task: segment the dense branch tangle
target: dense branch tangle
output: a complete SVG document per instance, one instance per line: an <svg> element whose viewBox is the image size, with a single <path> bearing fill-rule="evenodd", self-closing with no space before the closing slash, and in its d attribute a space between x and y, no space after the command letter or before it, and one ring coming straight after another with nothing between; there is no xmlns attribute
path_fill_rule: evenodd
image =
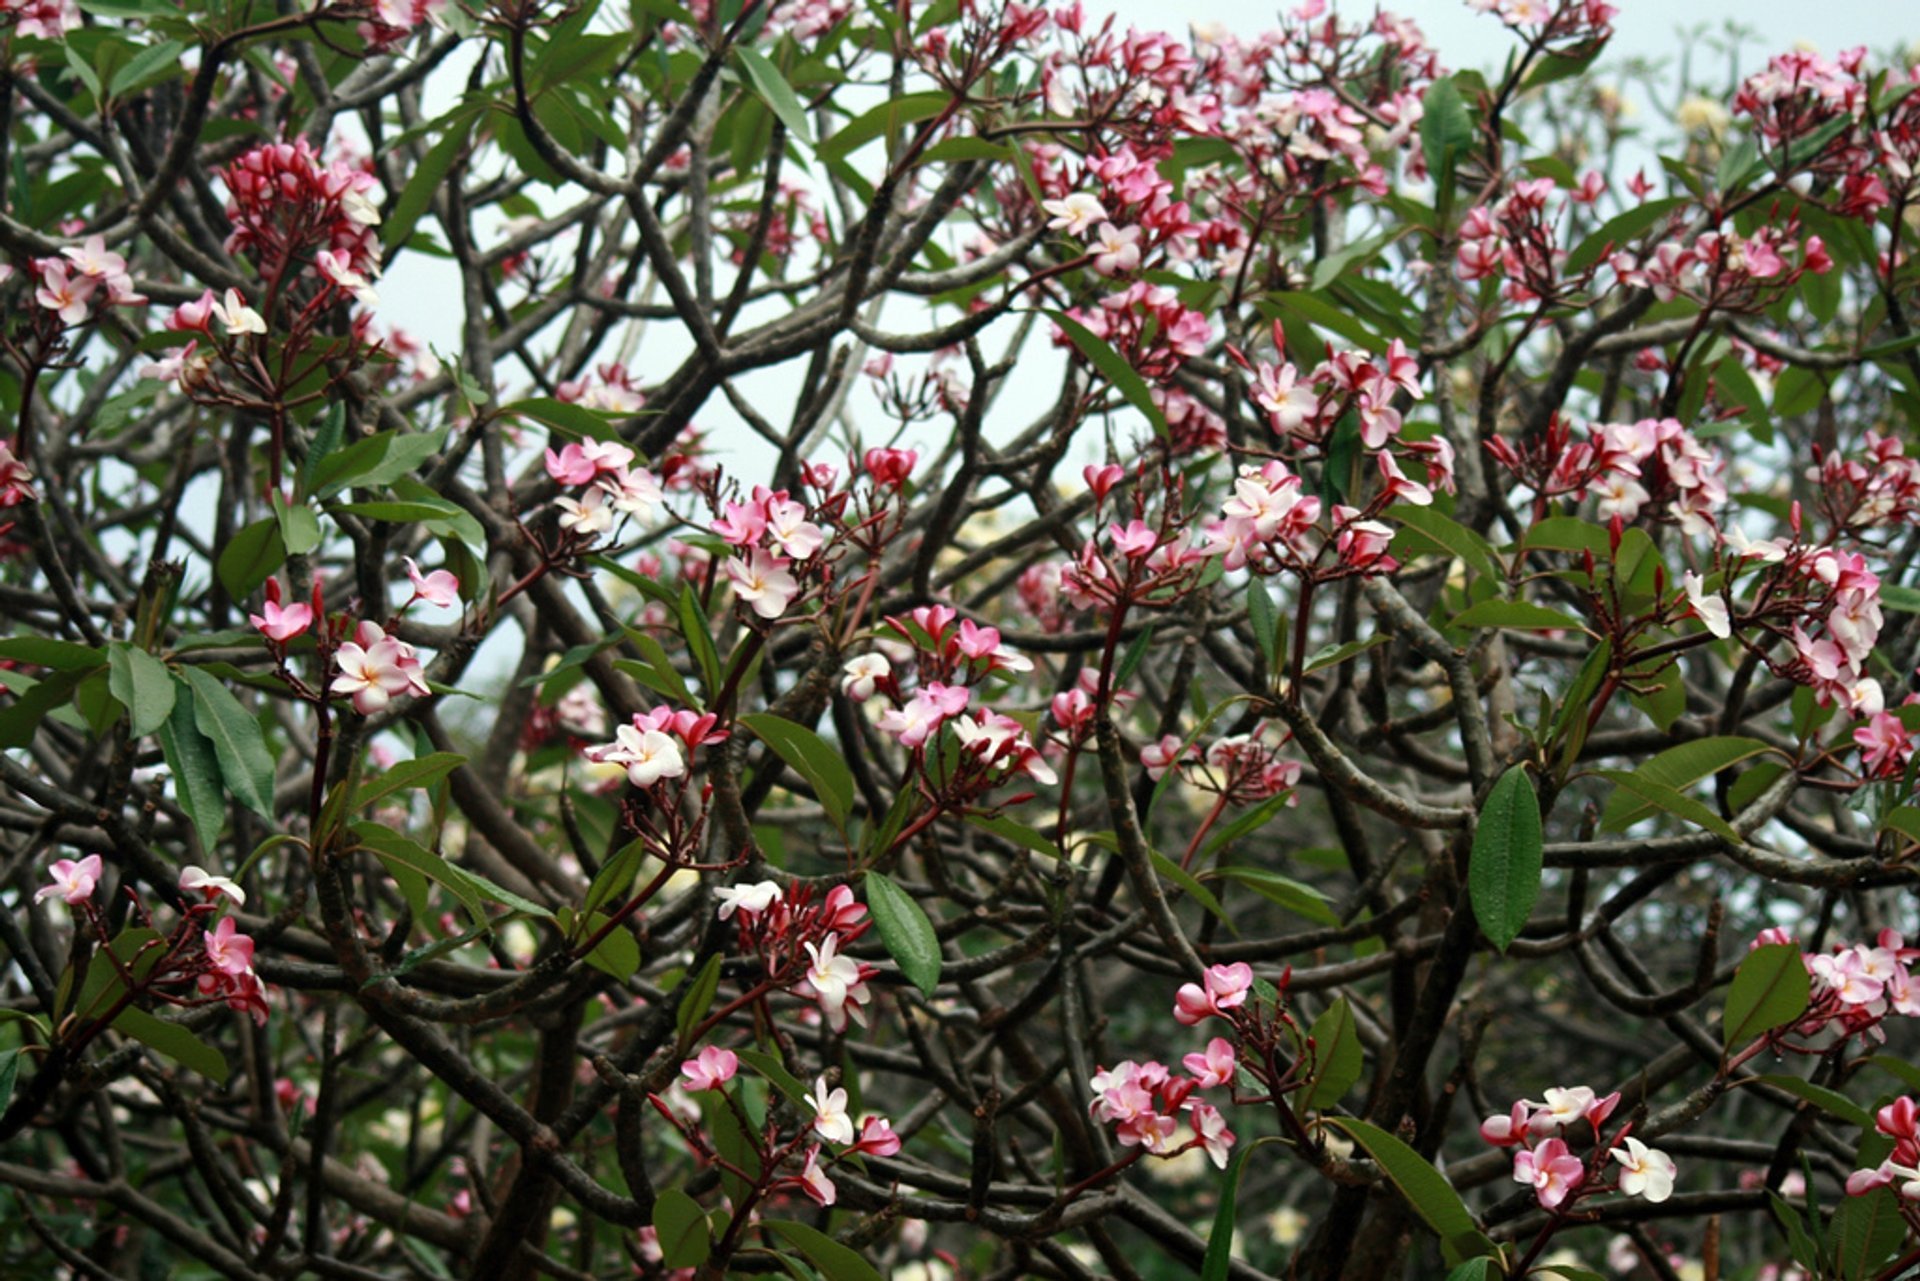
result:
<svg viewBox="0 0 1920 1281"><path fill-rule="evenodd" d="M1608 35L1605 5L1494 6L1517 40L1502 78L1449 74L1410 23L1294 19L1265 41L1117 33L1071 11L735 1L713 6L327 4L315 9L8 6L0 480L0 782L0 1128L5 1267L112 1277L188 1262L228 1277L579 1276L955 1269L977 1276L1415 1276L1478 1254L1519 1276L1560 1246L1666 1278L1670 1253L1893 1277L1913 1263L1913 1113L1887 1101L1909 1087L1913 843L1907 680L1920 478L1902 451L1917 393L1904 248L1920 111L1864 67L1793 54L1734 89L1737 122L1675 139L1669 187L1620 172L1616 91L1586 70ZM1852 1261L1811 1259L1766 1207L1794 1179L1815 1216L1898 1223ZM1238 1221L1239 1254L1207 1253L1211 1225Z"/></svg>

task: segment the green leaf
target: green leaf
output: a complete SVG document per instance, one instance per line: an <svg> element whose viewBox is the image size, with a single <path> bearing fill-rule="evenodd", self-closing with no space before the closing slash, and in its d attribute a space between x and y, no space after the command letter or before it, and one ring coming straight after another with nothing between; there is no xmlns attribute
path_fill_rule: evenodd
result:
<svg viewBox="0 0 1920 1281"><path fill-rule="evenodd" d="M323 535L318 518L312 509L304 502L286 504L276 495L271 505L280 529L282 544L286 553L293 556L306 555L320 545Z"/></svg>
<svg viewBox="0 0 1920 1281"><path fill-rule="evenodd" d="M1503 955L1524 928L1539 893L1543 860L1543 829L1535 789L1523 765L1510 767L1492 787L1476 823L1469 865L1469 894L1482 931Z"/></svg>
<svg viewBox="0 0 1920 1281"><path fill-rule="evenodd" d="M1713 833L1728 841L1739 842L1741 837L1730 825L1709 807L1676 790L1635 773L1613 770L1597 771L1598 776L1609 779L1645 805L1662 810Z"/></svg>
<svg viewBox="0 0 1920 1281"><path fill-rule="evenodd" d="M1153 402L1146 380L1102 338L1062 311L1047 311L1048 315L1058 324L1076 348L1134 408L1144 415L1158 437L1165 440L1170 434L1163 412Z"/></svg>
<svg viewBox="0 0 1920 1281"><path fill-rule="evenodd" d="M1032 827L1003 815L984 815L968 814L965 819L969 824L1018 846L1052 859L1058 859L1062 856L1057 845Z"/></svg>
<svg viewBox="0 0 1920 1281"><path fill-rule="evenodd" d="M943 959L933 924L923 908L890 878L877 871L867 871L864 881L868 904L882 941L907 978L929 998L933 995L938 983Z"/></svg>
<svg viewBox="0 0 1920 1281"><path fill-rule="evenodd" d="M819 144L817 152L821 159L830 163L844 160L857 148L885 134L890 135L905 126L937 115L953 101L948 93L935 91L910 94L892 98L851 121Z"/></svg>
<svg viewBox="0 0 1920 1281"><path fill-rule="evenodd" d="M543 905L526 898L478 873L463 868L453 867L455 874L465 880L482 899L502 905L517 913L541 919L554 920L554 913Z"/></svg>
<svg viewBox="0 0 1920 1281"><path fill-rule="evenodd" d="M835 826L844 831L854 797L854 781L842 755L811 730L768 712L739 716L739 721L772 750L776 755L808 781Z"/></svg>
<svg viewBox="0 0 1920 1281"><path fill-rule="evenodd" d="M805 110L785 76L758 51L741 46L735 52L757 91L792 136L811 147L812 132Z"/></svg>
<svg viewBox="0 0 1920 1281"><path fill-rule="evenodd" d="M1237 1191L1246 1162L1255 1144L1242 1144L1234 1152L1227 1168L1222 1175L1221 1187L1200 1275L1200 1281L1227 1281L1230 1275L1231 1247L1235 1229Z"/></svg>
<svg viewBox="0 0 1920 1281"><path fill-rule="evenodd" d="M412 472L441 449L444 430L426 432L386 431L362 438L328 456L314 470L312 489L315 497L325 498L348 487L376 489Z"/></svg>
<svg viewBox="0 0 1920 1281"><path fill-rule="evenodd" d="M661 1262L665 1267L675 1269L695 1269L705 1264L711 1253L711 1226L705 1213L689 1194L679 1188L667 1187L656 1194L652 1220L661 1254Z"/></svg>
<svg viewBox="0 0 1920 1281"><path fill-rule="evenodd" d="M1562 630L1578 632L1585 630L1580 621L1569 614L1525 601L1490 599L1471 606L1453 619L1450 625L1456 628L1493 628L1515 630Z"/></svg>
<svg viewBox="0 0 1920 1281"><path fill-rule="evenodd" d="M1113 679L1113 686L1117 688L1122 687L1132 676L1139 667L1152 647L1154 629L1150 626L1142 629L1129 646L1116 669Z"/></svg>
<svg viewBox="0 0 1920 1281"><path fill-rule="evenodd" d="M1875 1119L1871 1113L1844 1095L1795 1075L1777 1073L1758 1076L1757 1080L1792 1094L1850 1124L1869 1131L1875 1127Z"/></svg>
<svg viewBox="0 0 1920 1281"><path fill-rule="evenodd" d="M443 858L410 838L376 823L362 820L350 826L357 839L379 859L398 880L403 872L424 878L447 889L467 912L476 926L488 926L489 922L481 896L469 875L454 867Z"/></svg>
<svg viewBox="0 0 1920 1281"><path fill-rule="evenodd" d="M1493 1261L1489 1256L1482 1255L1467 1259L1449 1272L1445 1281L1489 1281L1490 1274L1489 1268Z"/></svg>
<svg viewBox="0 0 1920 1281"><path fill-rule="evenodd" d="M200 732L195 721L195 705L190 690L182 697L177 696L168 720L158 728L157 737L174 782L175 798L192 822L204 851L213 852L226 818L225 795L218 758L212 742Z"/></svg>
<svg viewBox="0 0 1920 1281"><path fill-rule="evenodd" d="M474 107L460 107L442 119L443 132L422 158L380 226L381 239L385 244L396 249L402 247L442 186L460 151L467 142L479 113Z"/></svg>
<svg viewBox="0 0 1920 1281"><path fill-rule="evenodd" d="M679 1042L683 1047L689 1047L693 1031L712 1008L720 980L723 957L718 954L711 956L689 985L677 1008L676 1019L676 1031Z"/></svg>
<svg viewBox="0 0 1920 1281"><path fill-rule="evenodd" d="M1391 642L1392 637L1383 631L1365 639L1324 646L1309 657L1303 666L1303 675L1341 665L1360 654Z"/></svg>
<svg viewBox="0 0 1920 1281"><path fill-rule="evenodd" d="M1386 514L1477 571L1484 577L1496 582L1505 581L1506 574L1490 544L1479 534L1430 507L1418 507L1402 504L1389 509ZM1409 549L1415 555L1426 548L1415 546ZM1396 538L1394 543L1401 544L1401 538Z"/></svg>
<svg viewBox="0 0 1920 1281"><path fill-rule="evenodd" d="M811 1227L794 1221L773 1220L762 1223L762 1227L778 1235L803 1254L822 1274L826 1281L881 1281L880 1274L860 1254Z"/></svg>
<svg viewBox="0 0 1920 1281"><path fill-rule="evenodd" d="M1752 738L1723 736L1695 740L1661 751L1634 771L1635 775L1660 786L1682 792L1707 778L1744 761L1773 750L1768 744ZM1651 803L1638 800L1633 792L1616 791L1609 799L1601 817L1601 831L1619 831L1647 816L1654 807Z"/></svg>
<svg viewBox="0 0 1920 1281"><path fill-rule="evenodd" d="M80 685L95 673L85 671L62 671L54 674L14 697L12 702L0 711L0 749L26 747L32 742L42 722L64 706Z"/></svg>
<svg viewBox="0 0 1920 1281"><path fill-rule="evenodd" d="M1457 159L1472 149L1475 133L1474 121L1454 77L1444 77L1433 82L1423 95L1423 111L1419 129L1426 164L1442 200L1450 196L1454 169Z"/></svg>
<svg viewBox="0 0 1920 1281"><path fill-rule="evenodd" d="M115 98L124 97L172 76L184 74L180 57L187 47L176 40L165 40L141 50L114 74L108 87L108 95Z"/></svg>
<svg viewBox="0 0 1920 1281"><path fill-rule="evenodd" d="M217 1083L224 1083L228 1076L228 1065L223 1055L184 1026L160 1019L134 1006L127 1006L115 1017L111 1026L116 1030L144 1044L170 1059Z"/></svg>
<svg viewBox="0 0 1920 1281"><path fill-rule="evenodd" d="M1472 1217L1454 1188L1429 1162L1396 1136L1366 1122L1344 1117L1330 1117L1326 1122L1347 1132L1380 1165L1382 1171L1422 1219L1439 1236L1450 1262L1491 1250L1491 1244L1477 1228Z"/></svg>
<svg viewBox="0 0 1920 1281"><path fill-rule="evenodd" d="M1330 906L1326 895L1314 887L1263 868L1242 866L1230 866L1217 869L1215 875L1244 885L1286 909L1309 920L1329 926L1339 924L1338 919Z"/></svg>
<svg viewBox="0 0 1920 1281"><path fill-rule="evenodd" d="M1149 859L1156 871L1188 894L1206 910L1227 925L1229 929L1237 933L1234 923L1229 917L1215 895L1193 875L1171 859L1156 850L1148 850Z"/></svg>
<svg viewBox="0 0 1920 1281"><path fill-rule="evenodd" d="M216 562L216 573L231 599L239 602L249 596L284 563L287 555L279 520L270 516L238 530L220 553Z"/></svg>
<svg viewBox="0 0 1920 1281"><path fill-rule="evenodd" d="M467 757L456 753L436 752L391 766L375 779L362 785L354 796L351 808L359 812L396 792L426 788L437 784L466 762Z"/></svg>
<svg viewBox="0 0 1920 1281"><path fill-rule="evenodd" d="M1611 540L1607 529L1601 525L1574 517L1554 516L1536 522L1523 534L1522 543L1528 550L1554 550L1570 552L1592 552L1598 562L1611 556Z"/></svg>
<svg viewBox="0 0 1920 1281"><path fill-rule="evenodd" d="M602 867L591 883L580 910L585 915L623 898L635 879L640 868L649 855L645 840L636 839L621 848Z"/></svg>
<svg viewBox="0 0 1920 1281"><path fill-rule="evenodd" d="M676 613L681 635L697 665L704 688L709 700L717 697L723 680L723 674L712 636L712 624L698 597L694 594L691 584L684 584L676 602Z"/></svg>
<svg viewBox="0 0 1920 1281"><path fill-rule="evenodd" d="M1687 197L1669 197L1640 204L1609 220L1588 236L1569 254L1563 269L1564 276L1573 276L1583 272L1611 250L1632 240L1664 221L1667 216L1687 203Z"/></svg>
<svg viewBox="0 0 1920 1281"><path fill-rule="evenodd" d="M219 679L200 668L185 666L180 673L192 690L196 728L212 745L227 791L254 812L271 821L273 817L274 758L269 754L258 721L238 701Z"/></svg>
<svg viewBox="0 0 1920 1281"><path fill-rule="evenodd" d="M70 642L39 636L16 636L0 640L0 658L14 660L63 672L91 672L98 669L105 660L102 650Z"/></svg>
<svg viewBox="0 0 1920 1281"><path fill-rule="evenodd" d="M19 1047L0 1054L0 1113L4 1113L11 1100L16 1083L20 1059L23 1052Z"/></svg>
<svg viewBox="0 0 1920 1281"><path fill-rule="evenodd" d="M531 419L568 437L579 439L592 439L610 443L618 439L618 431L609 417L580 405L549 398L532 398L504 406L501 412Z"/></svg>
<svg viewBox="0 0 1920 1281"><path fill-rule="evenodd" d="M113 642L108 647L109 691L130 713L132 737L139 738L151 733L165 723L174 710L178 690L166 665L150 653L125 642Z"/></svg>
<svg viewBox="0 0 1920 1281"><path fill-rule="evenodd" d="M1844 1197L1829 1226L1826 1242L1836 1261L1841 1281L1865 1281L1890 1259L1905 1237L1906 1228L1894 1189L1882 1186L1862 1196Z"/></svg>
<svg viewBox="0 0 1920 1281"><path fill-rule="evenodd" d="M631 932L624 928L613 928L606 933L584 959L596 968L623 983L632 978L642 961L639 945ZM603 912L585 915L582 927L583 934L590 935L604 926L608 918Z"/></svg>
<svg viewBox="0 0 1920 1281"><path fill-rule="evenodd" d="M1730 1050L1801 1016L1810 1000L1810 981L1797 944L1785 943L1756 947L1741 961L1730 987L1723 1019L1723 1044Z"/></svg>
<svg viewBox="0 0 1920 1281"><path fill-rule="evenodd" d="M1820 1266L1820 1248L1806 1230L1804 1219L1785 1199L1770 1191L1768 1195L1771 1209L1787 1235L1790 1251L1794 1259L1808 1269L1817 1271Z"/></svg>
<svg viewBox="0 0 1920 1281"><path fill-rule="evenodd" d="M1271 595L1262 579L1257 575L1250 578L1248 588L1248 600L1249 620L1259 652L1266 660L1270 671L1278 667L1280 660L1277 653L1279 626L1278 612Z"/></svg>
<svg viewBox="0 0 1920 1281"><path fill-rule="evenodd" d="M803 1082L785 1067L782 1061L775 1055L760 1050L742 1049L737 1052L738 1058L764 1077L790 1101L799 1106L808 1106L809 1090Z"/></svg>
<svg viewBox="0 0 1920 1281"><path fill-rule="evenodd" d="M1308 1034L1313 1044L1312 1059L1313 1083L1301 1106L1313 1109L1330 1107L1338 1103L1361 1076L1365 1064L1353 1014L1345 997L1340 997L1313 1023Z"/></svg>

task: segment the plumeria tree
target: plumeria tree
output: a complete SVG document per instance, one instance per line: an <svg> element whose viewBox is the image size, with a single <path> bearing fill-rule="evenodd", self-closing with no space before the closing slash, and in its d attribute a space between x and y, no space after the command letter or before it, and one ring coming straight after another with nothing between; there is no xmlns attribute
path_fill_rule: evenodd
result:
<svg viewBox="0 0 1920 1281"><path fill-rule="evenodd" d="M1724 82L1607 60L1613 8L1600 0L1473 0L1511 50L1498 70L1457 69L1411 20L1306 2L1265 29L1161 34L1016 0L317 1L0 0L0 1243L9 1277L869 1277L1898 1279L1920 1268L1915 612L1920 610L1920 274L1908 251L1920 189L1920 77L1898 59L1723 47Z"/></svg>

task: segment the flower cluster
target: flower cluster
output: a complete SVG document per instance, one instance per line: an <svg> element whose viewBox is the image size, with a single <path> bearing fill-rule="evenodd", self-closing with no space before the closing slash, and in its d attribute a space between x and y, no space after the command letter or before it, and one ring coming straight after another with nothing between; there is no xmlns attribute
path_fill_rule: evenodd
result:
<svg viewBox="0 0 1920 1281"><path fill-rule="evenodd" d="M314 259L316 274L325 272L315 256L326 250L333 270L353 272L363 278L379 275L381 250L374 228L381 217L369 194L378 184L370 173L340 160L325 164L305 138L290 142L265 144L242 154L220 174L228 192L226 213L232 228L225 248L251 256L264 275L277 275L294 263Z"/></svg>
<svg viewBox="0 0 1920 1281"><path fill-rule="evenodd" d="M726 502L723 515L714 522L714 532L737 551L723 566L736 598L760 618L770 621L781 617L803 589L796 567L803 573L827 541L827 532L811 518L814 514L805 503L793 499L786 490L772 491L755 485L748 502Z"/></svg>
<svg viewBox="0 0 1920 1281"><path fill-rule="evenodd" d="M753 1125L745 1128L761 1151L760 1167L770 1173L792 1158L800 1161L799 1173L773 1179L769 1186L797 1189L823 1207L837 1202L837 1191L828 1171L849 1157L896 1155L903 1143L885 1116L867 1115L857 1128L848 1109L849 1093L820 1076L805 1100L813 1115L808 1125L783 1143L776 1133L761 1134ZM681 1064L681 1083L692 1092L719 1092L736 1076L740 1059L733 1051L710 1045ZM656 1095L653 1105L701 1151L707 1145ZM824 1143L839 1148L824 1165L821 1160ZM738 1107L735 1098L722 1095L721 1106Z"/></svg>
<svg viewBox="0 0 1920 1281"><path fill-rule="evenodd" d="M1726 462L1718 450L1702 444L1692 431L1675 419L1646 419L1630 424L1590 423L1584 440L1574 440L1571 425L1557 417L1531 449L1497 436L1487 443L1488 452L1541 500L1588 496L1596 500L1596 512L1604 521L1617 517L1630 524L1646 510L1676 521L1688 535L1710 534L1727 499Z"/></svg>
<svg viewBox="0 0 1920 1281"><path fill-rule="evenodd" d="M1676 1170L1671 1158L1630 1135L1631 1124L1623 1128L1610 1145L1601 1141L1601 1128L1620 1102L1618 1092L1600 1098L1588 1087L1548 1088L1541 1103L1523 1099L1514 1103L1508 1114L1488 1117L1479 1128L1483 1139L1494 1146L1515 1148L1512 1179L1531 1188L1543 1209L1556 1211L1586 1192L1609 1190L1597 1184L1602 1151L1621 1167L1617 1188L1624 1193L1660 1203L1672 1195ZM1587 1158L1576 1155L1561 1134L1583 1123L1590 1129L1594 1147Z"/></svg>
<svg viewBox="0 0 1920 1281"><path fill-rule="evenodd" d="M614 742L586 750L585 756L592 761L623 766L628 780L635 787L649 787L658 782L685 777L695 748L725 741L730 733L716 728L717 716L663 705L633 716L630 723L616 727Z"/></svg>
<svg viewBox="0 0 1920 1281"><path fill-rule="evenodd" d="M1864 1034L1881 1038L1879 1026L1889 1015L1920 1016L1920 989L1909 969L1920 949L1908 946L1900 932L1888 929L1880 931L1874 945L1860 943L1836 945L1829 953L1802 952L1802 961L1811 980L1812 995L1808 1007L1788 1030L1799 1038L1808 1039L1828 1034L1843 1038ZM1753 946L1795 942L1785 929L1773 928L1756 935Z"/></svg>
<svg viewBox="0 0 1920 1281"><path fill-rule="evenodd" d="M591 439L567 443L557 452L550 448L545 451L545 467L549 477L564 485L580 488L577 494L557 498L559 528L579 539L589 541L613 529L616 516L647 520L660 506L664 499L659 479L648 469L630 467L635 455L631 449L619 443Z"/></svg>
<svg viewBox="0 0 1920 1281"><path fill-rule="evenodd" d="M61 256L31 260L31 270L36 283L34 298L39 307L55 314L64 325L72 326L84 323L98 305L119 306L142 305L149 300L136 292L123 255L108 251L102 236L89 236L81 246L62 249Z"/></svg>
<svg viewBox="0 0 1920 1281"><path fill-rule="evenodd" d="M355 639L340 644L333 654L338 671L329 688L333 695L350 697L355 711L365 716L384 709L395 696L426 696L432 693L413 645L387 634L379 625L363 619L356 628Z"/></svg>
<svg viewBox="0 0 1920 1281"><path fill-rule="evenodd" d="M717 889L720 920L736 918L743 947L761 957L769 982L816 1002L834 1033L845 1032L849 1019L865 1027L872 995L867 983L877 970L846 955L843 949L872 926L865 906L857 902L849 885L836 885L815 903L808 886L788 894L771 880L751 884Z"/></svg>
<svg viewBox="0 0 1920 1281"><path fill-rule="evenodd" d="M1216 1038L1205 1053L1188 1055L1183 1063L1196 1075L1177 1076L1161 1063L1125 1061L1096 1073L1088 1084L1094 1096L1089 1111L1096 1120L1114 1123L1116 1136L1124 1147L1136 1147L1153 1156L1168 1158L1199 1146L1218 1168L1225 1169L1235 1137L1218 1108L1192 1096L1200 1088L1231 1084L1234 1072L1234 1050L1226 1041ZM1183 1112L1192 1136L1183 1144L1177 1139Z"/></svg>
<svg viewBox="0 0 1920 1281"><path fill-rule="evenodd" d="M1907 1201L1920 1201L1920 1105L1913 1097L1901 1096L1878 1110L1875 1119L1877 1132L1896 1141L1893 1151L1876 1168L1855 1170L1846 1180L1846 1190L1849 1195L1863 1195L1877 1187L1898 1184L1899 1195Z"/></svg>
<svg viewBox="0 0 1920 1281"><path fill-rule="evenodd" d="M238 908L246 903L246 892L231 879L188 865L177 880L185 914L171 937L141 943L141 950L158 950L159 956L146 965L127 955L125 976L139 975L137 986L127 990L123 999L131 999L143 992L158 999L183 1003L165 989L189 985L206 1001L218 1001L264 1025L268 1014L264 989L253 967L254 940L239 931L233 917L220 915L227 903ZM103 944L107 942L107 922L94 898L104 874L104 861L98 853L79 858L54 860L48 867L49 882L34 893L36 904L55 897L72 909ZM88 1017L99 1017L100 1010L82 1010ZM101 1025L110 1022L115 1011L107 1011ZM216 915L212 928L203 928Z"/></svg>
<svg viewBox="0 0 1920 1281"><path fill-rule="evenodd" d="M54 41L63 39L66 33L82 26L82 14L73 0L3 0L0 4L0 26L8 26L16 35Z"/></svg>

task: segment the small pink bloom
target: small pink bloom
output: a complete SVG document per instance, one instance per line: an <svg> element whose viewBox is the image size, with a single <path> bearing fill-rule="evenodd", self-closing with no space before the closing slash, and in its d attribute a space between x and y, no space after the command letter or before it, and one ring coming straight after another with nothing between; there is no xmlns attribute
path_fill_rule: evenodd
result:
<svg viewBox="0 0 1920 1281"><path fill-rule="evenodd" d="M177 886L185 894L198 894L208 901L224 896L232 900L236 907L245 906L246 893L231 879L210 874L198 866L187 866L182 872Z"/></svg>
<svg viewBox="0 0 1920 1281"><path fill-rule="evenodd" d="M1543 1141L1536 1149L1522 1149L1515 1154L1512 1180L1533 1187L1540 1206L1550 1210L1558 1207L1584 1179L1584 1163L1573 1155L1562 1140L1554 1138Z"/></svg>
<svg viewBox="0 0 1920 1281"><path fill-rule="evenodd" d="M733 1078L738 1068L738 1057L733 1051L710 1045L703 1048L695 1058L684 1061L681 1066L687 1089L697 1091L715 1089Z"/></svg>
<svg viewBox="0 0 1920 1281"><path fill-rule="evenodd" d="M35 903L56 896L70 906L78 906L91 898L103 873L103 859L97 854L90 854L78 860L64 859L57 860L48 868L52 884L41 887L35 894Z"/></svg>
<svg viewBox="0 0 1920 1281"><path fill-rule="evenodd" d="M1236 1054L1232 1044L1222 1038L1212 1038L1204 1052L1185 1055L1183 1065L1195 1076L1202 1088L1211 1088L1232 1083L1236 1067Z"/></svg>
<svg viewBox="0 0 1920 1281"><path fill-rule="evenodd" d="M249 614L249 621L270 640L282 644L306 632L313 622L313 611L303 602L284 607L269 599L263 606L262 614Z"/></svg>
<svg viewBox="0 0 1920 1281"><path fill-rule="evenodd" d="M248 936L237 933L233 917L223 917L212 931L203 932L205 952L209 965L219 973L234 979L251 973L254 948L254 941Z"/></svg>
<svg viewBox="0 0 1920 1281"><path fill-rule="evenodd" d="M414 593L414 597L440 608L455 607L458 602L458 579L451 571L440 569L424 574L410 556L403 559Z"/></svg>

